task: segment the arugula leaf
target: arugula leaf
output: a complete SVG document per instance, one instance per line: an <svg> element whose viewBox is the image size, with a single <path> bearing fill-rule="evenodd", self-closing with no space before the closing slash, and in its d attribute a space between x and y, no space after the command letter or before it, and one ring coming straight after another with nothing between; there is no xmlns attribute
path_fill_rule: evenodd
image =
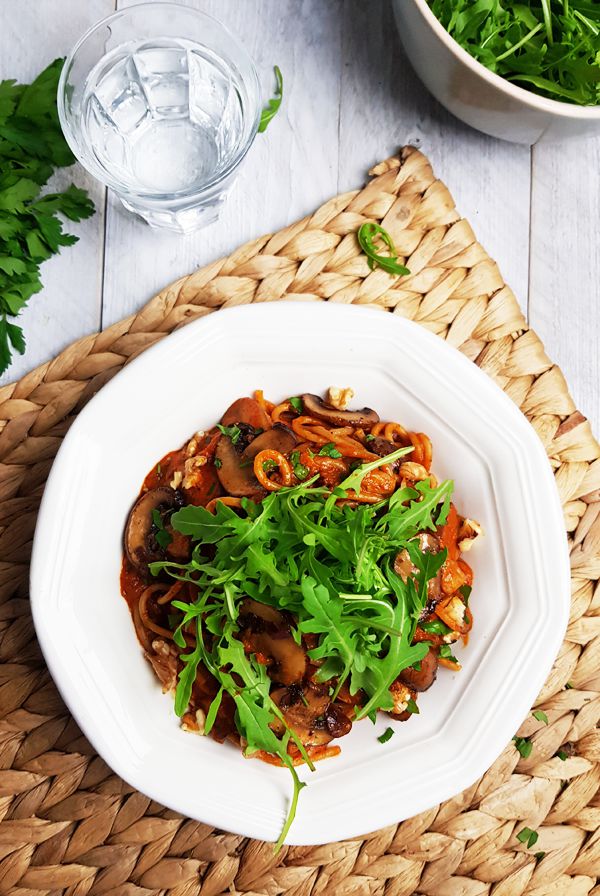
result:
<svg viewBox="0 0 600 896"><path fill-rule="evenodd" d="M392 275L405 276L410 274L409 269L397 261L397 254L391 237L385 229L374 222L368 221L362 224L357 232L357 237L360 247L367 257L369 267L372 271L377 266ZM382 255L375 240L382 242L384 247L389 250L389 254Z"/></svg>
<svg viewBox="0 0 600 896"><path fill-rule="evenodd" d="M8 368L13 351L24 353L25 343L21 329L6 318L17 316L31 297L42 289L39 264L59 251L60 247L72 245L78 238L63 232L60 215L76 222L94 213L94 207L86 192L73 186L60 193L50 194L40 198L40 191L56 167L71 165L75 160L61 132L56 105L57 86L64 60L56 59L29 85L19 85L13 80L0 81L0 374Z"/></svg>
<svg viewBox="0 0 600 896"><path fill-rule="evenodd" d="M258 129L258 133L264 132L273 118L279 110L283 96L283 77L281 71L278 66L274 66L274 70L276 81L276 85L275 96L268 101L267 105L263 108Z"/></svg>
<svg viewBox="0 0 600 896"><path fill-rule="evenodd" d="M596 105L600 103L600 4L591 0L522 0L518 3L504 3L493 0L428 0L429 6L448 32L467 52L492 71L543 96L580 105Z"/></svg>
<svg viewBox="0 0 600 896"><path fill-rule="evenodd" d="M262 749L279 757L292 773L294 787L283 837L290 826L301 786L288 748L293 743L305 758L306 752L270 696L271 679L253 654L247 655L238 634L239 604L246 596L295 615L297 639L309 633L316 639L308 654L319 665L317 678L330 686L333 700L345 681L352 695L361 690L367 697L355 718L374 718L378 710L393 708L390 686L404 668L418 664L427 653L429 642L412 643L415 627L427 600L427 583L438 574L447 552L421 553L415 536L445 518L452 490L451 481L432 488L428 481L377 502L353 508L336 503L336 494L317 484L317 475L295 486L274 491L257 504L245 499L236 510L218 502L212 514L203 507L185 506L171 515L170 526L193 539L192 556L187 563L168 561L149 564L152 574L162 573L193 585L199 596L195 603L172 602L175 643L182 649L182 668L177 686L176 711L186 712L197 667L201 661L216 680L220 690L208 711L206 723L209 732L215 721L223 694L228 693L236 706L235 723L249 755ZM360 488L366 473L411 451L402 447L386 457L361 466L346 476L341 493ZM417 572L405 582L394 571L394 559L400 550L408 550ZM184 633L193 625L198 632L195 650L187 648ZM203 631L212 636L203 641ZM299 464L299 453L291 462ZM408 709L418 713L416 704Z"/></svg>

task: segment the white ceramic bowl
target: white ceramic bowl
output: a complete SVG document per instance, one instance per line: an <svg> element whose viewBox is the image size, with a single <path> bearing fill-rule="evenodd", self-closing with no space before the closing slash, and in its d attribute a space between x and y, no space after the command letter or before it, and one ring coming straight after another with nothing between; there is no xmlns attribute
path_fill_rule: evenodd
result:
<svg viewBox="0 0 600 896"><path fill-rule="evenodd" d="M392 0L401 40L407 55L417 73L428 89L449 111L474 128L496 137L518 143L532 144L600 134L600 106L583 107L542 97L493 73L475 59L451 37L432 12L426 0Z"/></svg>
<svg viewBox="0 0 600 896"><path fill-rule="evenodd" d="M414 815L472 784L492 764L527 714L547 674L564 635L570 599L568 556L561 509L550 466L537 435L509 398L460 353L418 325L391 314L340 305L275 302L224 310L186 326L144 353L99 392L77 418L60 449L45 490L34 542L30 594L38 637L51 672L65 700L90 742L113 769L136 788L179 812L221 828L269 841L278 838L291 791L289 772L243 757L235 747L184 732L139 647L126 603L119 593L122 534L128 511L149 468L168 451L182 444L195 430L211 426L233 399L260 387L275 400L303 391L321 392L330 385L354 386L356 406L371 405L384 416L431 435L434 451L434 470L440 478L455 478L457 507L482 522L487 533L468 555L476 576L471 602L475 621L468 648L457 647L464 668L458 675L442 669L434 686L419 698L420 714L404 724L381 717L375 726L364 720L340 741L342 755L318 764L315 773L299 770L309 786L303 790L289 842L311 844L355 836ZM383 745L376 738L390 724L396 735Z"/></svg>

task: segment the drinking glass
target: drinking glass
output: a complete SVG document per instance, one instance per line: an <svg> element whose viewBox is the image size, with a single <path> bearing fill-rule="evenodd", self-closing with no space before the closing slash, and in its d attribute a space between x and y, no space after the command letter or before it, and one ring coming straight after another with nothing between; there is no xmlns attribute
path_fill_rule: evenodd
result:
<svg viewBox="0 0 600 896"><path fill-rule="evenodd" d="M187 233L216 220L239 168L257 133L261 110L259 80L253 62L241 43L219 21L190 7L168 2L153 2L131 6L100 21L80 39L65 62L58 89L58 109L61 125L72 151L86 169L118 195L124 206L154 226Z"/></svg>

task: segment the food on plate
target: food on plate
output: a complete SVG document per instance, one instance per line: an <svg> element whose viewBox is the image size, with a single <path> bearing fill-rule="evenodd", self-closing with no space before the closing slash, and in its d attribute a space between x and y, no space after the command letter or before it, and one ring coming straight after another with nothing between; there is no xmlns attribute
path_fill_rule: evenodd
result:
<svg viewBox="0 0 600 896"><path fill-rule="evenodd" d="M433 12L452 37L468 52L490 70L533 92L552 99L579 105L597 105L600 101L600 4L583 0L525 0L519 3L477 2L470 0L426 0Z"/></svg>
<svg viewBox="0 0 600 896"><path fill-rule="evenodd" d="M474 574L463 556L482 532L479 523L461 516L452 502L453 482L438 482L431 470L433 448L427 434L407 431L400 423L382 421L372 408L349 409L352 389L331 389L325 398L307 392L273 405L260 392L235 400L215 425L162 458L148 474L125 527L121 589L129 605L138 638L164 690L175 693L175 710L185 729L240 745L245 754L291 770L295 791L280 844L293 818L301 785L295 766L338 755L336 740L348 734L355 722L384 712L402 722L418 712L418 695L434 684L440 666L460 671L453 644L466 639L474 621L469 603Z"/></svg>

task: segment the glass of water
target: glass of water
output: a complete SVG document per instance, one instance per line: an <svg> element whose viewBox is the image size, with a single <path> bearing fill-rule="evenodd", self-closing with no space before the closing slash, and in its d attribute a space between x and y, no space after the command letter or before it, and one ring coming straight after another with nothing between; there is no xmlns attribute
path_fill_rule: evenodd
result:
<svg viewBox="0 0 600 896"><path fill-rule="evenodd" d="M75 156L88 171L115 191L126 208L142 216L150 225L187 233L216 220L238 170L257 133L261 111L259 82L255 66L241 43L215 19L192 8L168 2L151 2L129 7L99 22L82 37L65 62L58 90L58 111L63 132Z"/></svg>

